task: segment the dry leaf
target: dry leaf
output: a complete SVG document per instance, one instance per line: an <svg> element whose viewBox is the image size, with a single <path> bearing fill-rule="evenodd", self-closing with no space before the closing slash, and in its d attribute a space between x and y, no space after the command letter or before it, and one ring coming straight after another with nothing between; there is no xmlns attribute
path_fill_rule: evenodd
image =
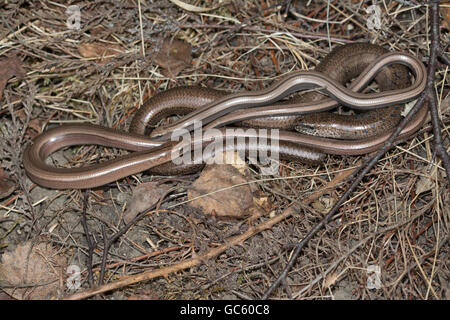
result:
<svg viewBox="0 0 450 320"><path fill-rule="evenodd" d="M245 173L248 169L247 165L245 161L245 160L240 157L239 152L227 152L223 153L220 153L216 156L221 157L222 157L222 163L230 164L231 165L238 170L243 175L245 175Z"/></svg>
<svg viewBox="0 0 450 320"><path fill-rule="evenodd" d="M177 76L180 72L191 64L192 58L192 49L191 45L181 40L169 38L165 38L159 46L155 50L156 52L153 58L155 63L163 68L162 73L169 77L173 77Z"/></svg>
<svg viewBox="0 0 450 320"><path fill-rule="evenodd" d="M418 195L424 192L426 192L434 188L435 184L433 180L429 178L424 176L420 176L419 180L417 181L416 188L416 194Z"/></svg>
<svg viewBox="0 0 450 320"><path fill-rule="evenodd" d="M133 190L133 194L131 199L128 203L127 209L124 215L124 222L128 223L141 212L153 206L159 201L161 197L165 195L170 188L168 185L160 184L157 182L150 182L146 183L142 183Z"/></svg>
<svg viewBox="0 0 450 320"><path fill-rule="evenodd" d="M255 197L254 200L255 204L262 208L267 212L271 211L272 207L272 203L268 197L264 195L259 196L261 197Z"/></svg>
<svg viewBox="0 0 450 320"><path fill-rule="evenodd" d="M248 211L255 206L252 191L248 183L247 178L240 173L236 168L230 165L215 164L206 167L198 179L192 184L192 189L188 191L188 199L193 200L190 205L199 209L208 214L214 213L215 216L222 217L244 218L252 212ZM196 197L203 196L199 198Z"/></svg>
<svg viewBox="0 0 450 320"><path fill-rule="evenodd" d="M339 276L337 273L330 273L326 278L323 283L322 288L329 288L335 284Z"/></svg>
<svg viewBox="0 0 450 320"><path fill-rule="evenodd" d="M43 124L44 126L45 120L43 119L38 117L38 118L31 119L28 124L28 128L26 130L27 136L31 138L33 138L42 132ZM24 109L18 109L15 114L18 118L22 119L26 119L27 115Z"/></svg>
<svg viewBox="0 0 450 320"><path fill-rule="evenodd" d="M445 3L440 3L439 10L443 17L442 24L443 27L450 30L450 2L443 2Z"/></svg>
<svg viewBox="0 0 450 320"><path fill-rule="evenodd" d="M62 275L66 270L66 258L58 254L51 244L43 242L32 246L30 241L16 247L14 251L3 253L0 268L0 281L8 284L12 286L17 286L17 288L3 288L3 290L16 299L38 300L56 298L60 295L63 290L61 286L65 283L62 279Z"/></svg>
<svg viewBox="0 0 450 320"><path fill-rule="evenodd" d="M2 168L0 168L0 199L4 198L8 196L15 190L16 186L16 185L10 177L6 174Z"/></svg>
<svg viewBox="0 0 450 320"><path fill-rule="evenodd" d="M80 55L86 58L97 58L96 62L103 65L109 62L113 56L123 53L121 46L114 44L110 44L106 45L102 43L97 42L95 43L85 43L81 44L78 48Z"/></svg>
<svg viewBox="0 0 450 320"><path fill-rule="evenodd" d="M40 134L41 134L44 126L45 120L41 118L33 118L35 119L31 119L28 124L28 128L26 130L26 136L33 139L34 138Z"/></svg>
<svg viewBox="0 0 450 320"><path fill-rule="evenodd" d="M26 73L22 66L22 61L16 56L9 56L11 57L2 58L0 61L0 101L2 98L4 89L8 80L14 76L20 79L25 78Z"/></svg>

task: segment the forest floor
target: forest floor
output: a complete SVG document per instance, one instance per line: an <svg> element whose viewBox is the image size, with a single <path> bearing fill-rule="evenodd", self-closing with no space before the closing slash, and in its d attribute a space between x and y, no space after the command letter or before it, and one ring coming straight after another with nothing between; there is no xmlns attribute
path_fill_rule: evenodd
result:
<svg viewBox="0 0 450 320"><path fill-rule="evenodd" d="M166 177L143 172L88 191L71 189L56 190L39 186L28 179L22 164L23 151L37 135L49 128L70 123L90 123L127 131L132 118L143 102L158 93L174 87L196 85L231 92L263 90L290 71L312 69L334 48L348 43L369 42L393 51L404 51L416 56L427 66L429 54L429 27L428 8L413 1L384 1L379 4L381 24L370 30L369 23L377 23L366 1L292 1L288 11L271 0L191 1L193 8L174 0L109 2L71 1L72 6L49 1L7 1L0 5L0 184L5 186L0 202L0 287L13 298L24 299L59 298L87 291L99 282L103 299L260 299L286 265L295 246L326 214L351 183L347 178L367 156L328 155L320 165L281 161L278 173L269 177L261 174L255 166L246 167L244 172L230 170L234 184L215 192L215 210L193 204L192 192L197 190L200 173L176 177ZM276 299L449 299L448 229L450 197L448 179L439 159L433 156L433 132L429 117L419 132L393 148L382 157L327 225L314 236L300 254L284 283L269 298ZM97 163L117 157L124 150L95 146L78 146L55 152L50 163L68 167ZM439 104L444 147L449 151L450 85L448 65L440 63L435 76L435 90ZM443 44L450 42L450 4L441 6L440 38ZM143 217L126 230L124 219L137 204L136 214L150 207ZM219 217L221 208L243 209L243 217ZM234 196L250 193L250 205L243 207L242 199L230 200L229 188L235 189ZM121 229L125 234L109 242ZM69 277L76 290L65 284ZM81 274L67 273L68 266ZM155 196L155 189L165 190Z"/></svg>

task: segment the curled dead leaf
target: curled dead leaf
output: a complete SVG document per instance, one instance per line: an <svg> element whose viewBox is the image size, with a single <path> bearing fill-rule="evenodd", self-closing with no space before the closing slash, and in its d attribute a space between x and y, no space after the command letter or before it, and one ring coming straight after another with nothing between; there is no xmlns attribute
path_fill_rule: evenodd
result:
<svg viewBox="0 0 450 320"><path fill-rule="evenodd" d="M67 263L66 258L58 254L54 247L49 243L42 242L33 246L31 242L27 242L17 246L14 251L3 253L0 265L0 281L9 284L7 288L2 289L16 299L39 300L56 298L62 293L64 284L63 275L66 271Z"/></svg>
<svg viewBox="0 0 450 320"><path fill-rule="evenodd" d="M447 29L450 30L450 1L448 1L446 2L440 3L440 7L439 10L442 15L444 19L442 19L442 26Z"/></svg>
<svg viewBox="0 0 450 320"><path fill-rule="evenodd" d="M330 273L325 279L322 286L324 288L329 288L335 284L339 276L337 273Z"/></svg>
<svg viewBox="0 0 450 320"><path fill-rule="evenodd" d="M140 213L156 204L161 198L163 196L167 193L170 188L169 186L164 184L160 184L157 182L149 182L147 183L143 183L138 186L134 188L132 196L129 202L123 218L125 223L128 223Z"/></svg>
<svg viewBox="0 0 450 320"><path fill-rule="evenodd" d="M103 43L96 42L94 43L85 43L81 44L78 48L80 55L86 58L97 58L96 62L103 65L109 62L113 56L123 53L123 49L119 45L113 44L109 44L107 45Z"/></svg>
<svg viewBox="0 0 450 320"><path fill-rule="evenodd" d="M14 56L5 57L0 59L0 101L2 98L4 89L8 80L14 76L20 79L25 78L26 73L22 66L22 61L18 57L14 55Z"/></svg>
<svg viewBox="0 0 450 320"><path fill-rule="evenodd" d="M16 185L10 177L6 174L2 168L0 168L0 199L4 198L8 196L15 190L16 186Z"/></svg>
<svg viewBox="0 0 450 320"><path fill-rule="evenodd" d="M421 176L417 182L416 187L416 194L418 195L424 192L426 192L433 189L435 187L435 183L434 182L431 178L423 176Z"/></svg>
<svg viewBox="0 0 450 320"><path fill-rule="evenodd" d="M153 57L154 62L158 65L163 68L162 73L169 77L173 77L177 76L180 72L191 64L192 58L192 49L191 45L181 40L170 38L164 38L162 41L156 44L155 53Z"/></svg>
<svg viewBox="0 0 450 320"><path fill-rule="evenodd" d="M198 179L193 183L192 187L188 192L188 199L191 200L190 205L201 210L207 214L213 214L217 217L223 217L244 218L254 213L255 208L259 210L247 177L241 174L237 168L231 165L223 164L214 164L206 167Z"/></svg>
<svg viewBox="0 0 450 320"><path fill-rule="evenodd" d="M269 198L269 197L265 195L261 195L260 197L256 197L255 196L254 201L259 207L263 208L266 212L269 212L272 208L272 203Z"/></svg>

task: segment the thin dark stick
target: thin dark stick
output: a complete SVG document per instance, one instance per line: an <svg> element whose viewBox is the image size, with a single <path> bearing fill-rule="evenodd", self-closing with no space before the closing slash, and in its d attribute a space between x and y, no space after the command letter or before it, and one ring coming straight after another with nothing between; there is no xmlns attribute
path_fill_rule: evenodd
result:
<svg viewBox="0 0 450 320"><path fill-rule="evenodd" d="M370 159L365 161L355 172L357 175L355 179L347 190L339 200L321 221L312 229L308 233L297 245L295 250L291 258L283 271L263 296L262 299L267 299L273 291L274 291L287 275L294 264L299 254L303 248L309 241L323 226L327 224L332 216L336 214L341 205L345 202L363 178L372 168L388 149L392 147L395 139L417 111L421 108L426 99L426 95L421 95L420 99L418 100L416 104L402 121L395 131L381 149L377 153L375 156ZM353 175L353 174L349 178L350 181Z"/></svg>
<svg viewBox="0 0 450 320"><path fill-rule="evenodd" d="M100 275L98 283L99 285L103 284L107 261L107 257L111 246L116 240L128 231L131 226L132 226L145 216L148 212L155 209L156 205L155 205L150 208L146 210L139 214L123 227L120 229L110 237L108 237L105 229L102 224L102 233L104 246L103 251L102 262L100 268Z"/></svg>
<svg viewBox="0 0 450 320"><path fill-rule="evenodd" d="M435 152L441 159L447 175L447 179L450 179L450 163L448 155L443 145L442 139L440 122L438 114L436 93L434 91L434 75L436 68L437 57L440 50L439 23L439 1L434 1L431 5L431 9L430 13L431 17L431 38L430 59L430 63L428 68L427 85L427 93L429 97L430 105L430 112L433 129Z"/></svg>
<svg viewBox="0 0 450 320"><path fill-rule="evenodd" d="M108 238L104 225L102 223L101 228L104 249L103 250L102 260L100 268L100 274L99 278L98 283L99 286L103 284L104 280L104 277L106 268L107 258L110 246L112 245L112 243Z"/></svg>
<svg viewBox="0 0 450 320"><path fill-rule="evenodd" d="M288 15L292 0L288 0L287 2L286 0L285 6L286 4L285 10L284 17L288 17L286 16Z"/></svg>
<svg viewBox="0 0 450 320"><path fill-rule="evenodd" d="M433 129L435 133L435 139L436 149L443 162L447 173L447 177L450 178L448 167L448 156L443 147L439 123L437 120L436 100L433 105L433 99L437 99L434 92L434 78L436 66L437 51L439 47L439 11L437 3L435 1L431 6L431 19L432 29L430 61L427 74L427 82L426 87L414 106L400 123L396 129L380 150L370 159L366 160L348 179L350 180L355 177L351 185L343 195L322 220L312 229L308 233L297 245L293 254L283 271L263 296L262 299L267 299L272 293L284 280L296 261L299 254L303 248L309 241L322 227L326 225L334 214L336 214L341 205L345 202L364 177L375 165L378 161L394 144L397 137L401 131L423 105L428 99L430 108L435 108L436 124L433 121Z"/></svg>
<svg viewBox="0 0 450 320"><path fill-rule="evenodd" d="M102 224L102 232L104 245L103 252L100 275L98 283L101 285L103 284L107 261L107 257L111 246L115 241L128 231L130 227L134 225L144 217L152 210L159 210L159 208L163 202L167 195L176 189L172 188L162 195L162 196L158 202L149 208L140 213L129 222L110 237L108 237L104 227Z"/></svg>
<svg viewBox="0 0 450 320"><path fill-rule="evenodd" d="M90 192L90 188L84 191L83 202L83 207L81 221L86 237L86 241L88 246L87 268L88 272L88 281L91 288L94 284L93 272L92 267L93 258L93 254L97 244L96 243L89 231L87 223L87 218L86 211L87 213L88 200Z"/></svg>

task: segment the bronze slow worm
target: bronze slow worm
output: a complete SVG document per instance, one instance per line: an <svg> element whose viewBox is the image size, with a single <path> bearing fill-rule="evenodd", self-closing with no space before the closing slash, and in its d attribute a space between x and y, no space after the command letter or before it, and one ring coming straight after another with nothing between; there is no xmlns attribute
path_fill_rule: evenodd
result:
<svg viewBox="0 0 450 320"><path fill-rule="evenodd" d="M250 119L239 122L239 126L263 128L277 128L287 130L291 130L295 128L300 132L314 135L344 139L357 139L375 135L379 132L391 129L399 122L402 107L394 106L373 110L349 117L325 112L317 112L333 108L338 105L336 101L318 93L308 93L303 96L296 96L284 102L257 108L238 110L209 123L206 128L218 127L231 123L235 124L240 119ZM130 124L130 131L139 134L149 133L145 130L151 126L155 126L162 118L176 114L187 114L230 94L226 92L207 88L191 86L173 88L160 93L148 100L138 111ZM364 69L380 56L390 51L379 46L363 43L357 43L338 47L326 56L315 69L341 84L345 84L363 73ZM381 91L400 89L407 87L409 83L408 69L404 66L396 64L386 67L376 73L375 80ZM362 80L359 84L356 80L350 88L356 92L366 85ZM312 109L315 113L299 116L299 114L310 112ZM320 105L315 104L320 100Z"/></svg>
<svg viewBox="0 0 450 320"><path fill-rule="evenodd" d="M287 130L295 129L299 132L311 135L344 139L358 139L373 136L392 129L400 121L402 106L391 106L350 116L346 116L325 112L321 112L299 115L313 109L325 110L336 106L337 102L319 93L312 92L302 96L295 96L287 101L252 109L243 109L232 112L213 121L206 125L205 129L217 127L232 123L239 126L262 128L277 128ZM147 100L145 104L140 108L131 123L129 131L138 134L149 134L149 129L154 126L162 119L174 114L181 115L187 114L203 106L227 95L227 92L195 86L177 87L162 92ZM358 43L338 47L325 57L315 69L325 74L332 79L344 84L364 73L365 69L380 56L390 51L379 46L363 43ZM409 86L409 79L408 68L402 65L396 64L381 69L375 76L375 81L381 91L400 89ZM167 163L150 169L151 173L162 175L174 175L191 173L201 169L201 165ZM297 161L317 163L323 159L325 155L319 155L318 151L303 147L303 154L298 153ZM356 81L349 87L353 90L360 90L365 85L364 81ZM296 114L292 115L279 114L281 112L289 112L294 106ZM237 123L241 119L248 119Z"/></svg>
<svg viewBox="0 0 450 320"><path fill-rule="evenodd" d="M151 168L170 163L174 152L179 152L182 146L169 141L170 133L177 129L192 129L195 123L200 121L208 128L220 126L236 121L253 120L257 117L273 116L263 121L283 122L286 118L295 114L308 118L308 113L332 109L338 103L361 110L371 110L406 102L415 98L422 92L425 86L425 66L416 58L408 54L400 53L388 53L382 55L369 65L355 80L348 90L341 82L346 76L337 81L320 72L294 72L264 90L239 93L204 101L200 106L176 123L153 132L154 138L142 135L143 127L153 120L140 111L132 125L139 134L122 132L95 125L80 124L74 125L64 125L50 129L37 136L24 152L23 159L24 168L31 179L40 185L52 188L89 188L99 186ZM312 161L319 161L322 156L320 152L334 154L351 155L362 154L376 150L391 134L391 130L374 130L370 136L355 140L346 139L341 140L280 130L277 150L282 158L294 160L307 158ZM127 155L95 165L79 168L57 168L46 164L45 159L53 152L65 146L93 144L126 149L134 152ZM408 67L415 78L411 85L401 83L398 89L367 94L359 92L373 79L377 76L378 71L395 63ZM310 103L278 104L275 111L273 106L266 107L297 91L315 88L332 98L314 101ZM239 150L257 150L265 146L249 138L259 138L257 131L241 130L225 137L235 139L247 137L232 147ZM410 136L420 128L428 111L425 105L407 125L402 132L399 139ZM193 142L205 146L208 142L221 140L216 131L212 136L206 130L204 136L194 137ZM287 118L291 125L302 127L297 118ZM167 112L185 112L182 107L174 107ZM359 43L372 55L373 46ZM218 131L225 134L225 128ZM380 56L379 50L375 55Z"/></svg>

